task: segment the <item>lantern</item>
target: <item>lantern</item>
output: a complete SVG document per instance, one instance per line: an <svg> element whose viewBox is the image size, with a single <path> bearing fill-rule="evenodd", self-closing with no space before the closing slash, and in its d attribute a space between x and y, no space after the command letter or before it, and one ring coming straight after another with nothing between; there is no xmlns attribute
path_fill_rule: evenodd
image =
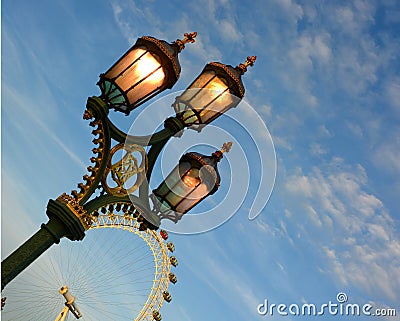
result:
<svg viewBox="0 0 400 321"><path fill-rule="evenodd" d="M218 190L220 183L220 176L218 172L217 164L222 158L224 153L230 150L232 143L225 143L221 150L215 152L210 156L206 156L195 152L191 152L183 155L179 161L179 163L153 193L152 199L156 209L161 215L162 218L168 218L176 223L182 216L208 196L213 194Z"/></svg>
<svg viewBox="0 0 400 321"><path fill-rule="evenodd" d="M244 96L245 89L241 80L241 76L246 72L249 65L253 66L257 56L247 57L246 62L235 67L216 62L212 62L207 64L201 73L183 93L183 94L177 97L173 105L177 116L182 122L187 127L201 131L202 127L211 122L231 108L236 107Z"/></svg>
<svg viewBox="0 0 400 321"><path fill-rule="evenodd" d="M147 100L153 97L167 88L171 88L175 84L179 77L181 69L178 58L178 53L183 50L186 42L193 42L198 33L194 32L189 34L185 32L184 39L179 39L170 44L163 40L159 40L153 37L145 36L138 39L134 46L129 49L108 71L101 75L98 84L101 90L101 97L108 104L110 108L123 112L127 115L135 108Z"/></svg>

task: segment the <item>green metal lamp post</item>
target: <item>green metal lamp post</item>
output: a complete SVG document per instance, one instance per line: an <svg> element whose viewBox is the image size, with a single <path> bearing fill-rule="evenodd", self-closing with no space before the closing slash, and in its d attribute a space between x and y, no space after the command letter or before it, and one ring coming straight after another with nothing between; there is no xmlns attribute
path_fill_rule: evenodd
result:
<svg viewBox="0 0 400 321"><path fill-rule="evenodd" d="M155 191L150 197L148 184L156 159L169 139L187 127L198 130L231 108L236 106L244 94L244 88L240 78L248 66L254 63L255 57L248 57L247 61L235 68L219 63L210 63L181 96L177 97L173 105L176 115L165 120L163 129L153 135L145 136L131 136L118 129L108 117L109 108L128 114L149 99L175 84L180 74L178 55L188 42L194 42L195 33L185 34L183 39L170 43L150 37L142 37L106 72L100 75L99 85L101 92L100 97L89 97L87 103L83 118L90 121L95 146L92 151L94 155L90 160L92 164L77 189L68 194L64 193L54 200L49 200L46 211L49 220L30 238L4 260L1 265L1 286L3 291L5 286L49 248L65 237L73 241L82 240L86 232L97 218L101 210L114 204L122 205L126 215L136 215L141 223L140 229L157 229L162 219L169 219L176 222L194 206L217 190L220 183L220 179L216 164L222 157L222 153L230 150L230 145L224 145L222 149L209 157L196 153L189 153L182 156L177 167ZM126 154L116 163L112 162L114 154L121 150ZM125 183L130 177L136 177L135 183L128 188ZM99 188L101 193L95 197L94 192ZM109 186L110 177L115 186ZM136 158L137 153L141 158L141 162ZM153 202L153 209L150 205L151 198ZM143 148L150 146L148 152Z"/></svg>

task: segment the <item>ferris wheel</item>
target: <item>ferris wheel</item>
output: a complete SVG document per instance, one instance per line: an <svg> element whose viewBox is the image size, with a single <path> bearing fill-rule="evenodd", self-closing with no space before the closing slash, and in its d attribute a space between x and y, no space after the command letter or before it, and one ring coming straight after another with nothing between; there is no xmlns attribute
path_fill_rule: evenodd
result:
<svg viewBox="0 0 400 321"><path fill-rule="evenodd" d="M163 230L159 232L150 229L142 230L140 226L140 211L129 201L116 201L94 211L96 217L83 242L64 241L50 249L16 279L3 291L2 296L8 298L1 314L2 320L54 320L58 321L79 319L84 320L109 320L118 321L130 320L139 321L162 320L160 310L164 301L170 302L172 297L168 290L170 284L177 283L177 278L172 269L179 264L173 253L176 247L168 240L168 233Z"/></svg>

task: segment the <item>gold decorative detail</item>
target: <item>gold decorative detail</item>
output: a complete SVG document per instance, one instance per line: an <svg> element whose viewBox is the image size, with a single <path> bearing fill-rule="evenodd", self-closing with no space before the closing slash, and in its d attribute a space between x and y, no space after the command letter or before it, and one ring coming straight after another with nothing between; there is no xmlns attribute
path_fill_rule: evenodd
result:
<svg viewBox="0 0 400 321"><path fill-rule="evenodd" d="M181 41L181 39L177 39L174 43L176 43L179 47L179 51L181 51L185 48L185 44L188 43L194 43L195 41L195 39L193 39L197 36L197 32L193 32L191 33L186 33L185 32L184 37Z"/></svg>
<svg viewBox="0 0 400 321"><path fill-rule="evenodd" d="M57 200L65 204L74 214L74 215L78 217L83 226L85 230L88 230L91 226L93 224L94 220L91 215L86 212L83 208L75 199L75 198L65 193L64 193L58 197Z"/></svg>
<svg viewBox="0 0 400 321"><path fill-rule="evenodd" d="M90 112L91 111L85 110L83 117L83 119L88 120L94 117L92 115Z"/></svg>
<svg viewBox="0 0 400 321"><path fill-rule="evenodd" d="M78 183L79 193L77 190L73 190L71 193L75 200L78 202L83 198L91 186L100 168L103 159L104 153L104 147L105 143L104 138L104 129L103 124L101 120L92 120L89 125L94 128L92 133L95 137L92 142L97 146L91 151L97 156L91 157L90 161L95 165L86 167L89 173L84 175L83 179L86 183ZM87 120L93 118L90 112L86 110L83 117Z"/></svg>
<svg viewBox="0 0 400 321"><path fill-rule="evenodd" d="M135 144L124 144L120 143L112 148L110 152L109 161L105 172L102 181L103 186L107 193L117 196L124 196L133 193L141 184L146 177L147 165L147 154L143 147ZM112 163L112 159L115 153L120 150L126 151L120 160L115 163ZM124 188L130 178L136 175L137 177L135 182L130 188ZM107 182L107 178L111 173L111 179L116 183L117 187L110 187ZM141 156L141 160L140 165L137 158L133 154L138 152Z"/></svg>
<svg viewBox="0 0 400 321"><path fill-rule="evenodd" d="M244 96L244 88L239 77L233 73L232 72L229 68L229 67L224 64L217 62L211 62L208 64L222 68L235 82L238 88L240 93L240 97L238 98L243 98Z"/></svg>
<svg viewBox="0 0 400 321"><path fill-rule="evenodd" d="M226 142L228 143L224 143L220 151L222 152L220 153L227 153L231 150L232 144L232 142Z"/></svg>
<svg viewBox="0 0 400 321"><path fill-rule="evenodd" d="M253 66L255 61L256 61L256 56L247 56L247 58L245 62L244 63L240 63L236 68L240 69L242 73L242 74L246 72L248 66Z"/></svg>
<svg viewBox="0 0 400 321"><path fill-rule="evenodd" d="M228 152L230 151L232 146L232 142L226 142L228 143L224 143L221 149L214 152L212 155L217 158L217 161L219 161L223 158L223 154ZM218 185L219 187L219 184Z"/></svg>

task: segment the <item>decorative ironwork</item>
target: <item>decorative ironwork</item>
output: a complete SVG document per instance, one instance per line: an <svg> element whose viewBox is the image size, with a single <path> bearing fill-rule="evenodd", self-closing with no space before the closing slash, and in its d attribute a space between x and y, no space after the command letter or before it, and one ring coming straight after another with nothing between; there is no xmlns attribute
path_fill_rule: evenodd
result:
<svg viewBox="0 0 400 321"><path fill-rule="evenodd" d="M233 143L231 142L226 142L228 143L224 143L220 151L223 153L228 153L231 149Z"/></svg>
<svg viewBox="0 0 400 321"><path fill-rule="evenodd" d="M102 180L103 187L109 194L117 196L125 196L132 193L139 188L141 184L146 177L147 165L147 156L146 152L142 146L134 144L124 144L120 143L111 149L108 164ZM116 163L112 163L112 159L115 153L121 150L127 152ZM118 185L114 187L109 187L107 180L110 173L111 175L111 179ZM125 187L129 180L136 175L137 177L133 185L127 188ZM141 161L139 162L138 158L133 155L138 152L141 156Z"/></svg>
<svg viewBox="0 0 400 321"><path fill-rule="evenodd" d="M256 56L247 56L245 63L240 63L236 68L240 70L241 70L242 74L246 72L248 66L253 66L255 61L256 61Z"/></svg>
<svg viewBox="0 0 400 321"><path fill-rule="evenodd" d="M87 213L81 205L77 202L75 198L65 193L63 193L56 199L59 201L65 204L73 213L76 217L78 217L83 226L85 230L88 230L91 226L94 220L93 219L91 215Z"/></svg>
<svg viewBox="0 0 400 321"><path fill-rule="evenodd" d="M179 47L179 51L181 51L185 48L185 44L188 43L194 43L195 41L195 39L193 39L197 36L197 32L192 32L190 33L185 33L184 35L184 39L178 39L173 43L176 43Z"/></svg>
<svg viewBox="0 0 400 321"><path fill-rule="evenodd" d="M105 143L105 137L104 126L103 121L99 119L95 119L88 124L95 129L93 129L92 133L95 137L92 142L97 146L91 150L96 155L90 158L91 163L93 163L93 166L88 166L87 169L90 175L86 174L82 177L85 183L80 182L77 186L79 189L79 193L77 190L73 190L71 193L74 198L77 202L81 201L89 191L96 179L96 177L101 170L101 166L104 159L107 153ZM83 117L83 119L88 120L92 119L93 117L92 113L88 110L85 110Z"/></svg>

